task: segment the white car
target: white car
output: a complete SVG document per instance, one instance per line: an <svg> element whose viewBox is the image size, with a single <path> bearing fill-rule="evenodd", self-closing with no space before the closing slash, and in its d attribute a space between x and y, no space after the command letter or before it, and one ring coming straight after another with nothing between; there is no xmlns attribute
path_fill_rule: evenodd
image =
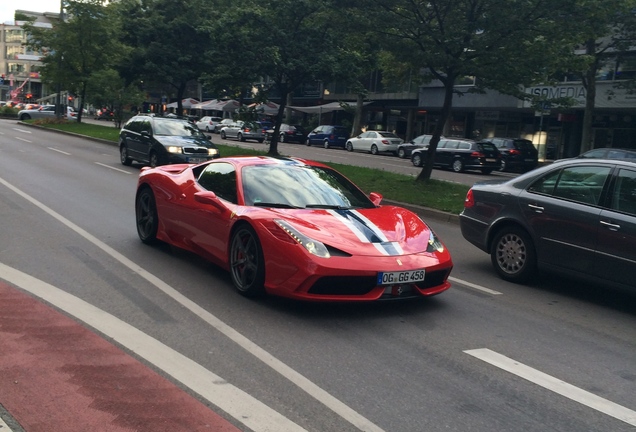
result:
<svg viewBox="0 0 636 432"><path fill-rule="evenodd" d="M56 116L55 105L45 105L35 109L26 110L22 110L18 112L18 120L23 121L32 119L36 120L38 119L55 118ZM77 120L77 114L71 106L67 106L66 110L67 112L66 116L65 116L67 120Z"/></svg>
<svg viewBox="0 0 636 432"><path fill-rule="evenodd" d="M387 152L397 155L398 146L404 142L401 138L392 132L384 131L367 131L353 138L348 139L345 145L346 151L366 151L372 154L386 153Z"/></svg>
<svg viewBox="0 0 636 432"><path fill-rule="evenodd" d="M215 125L219 124L222 120L222 117L205 116L195 123L198 129L206 132L210 132L214 131Z"/></svg>

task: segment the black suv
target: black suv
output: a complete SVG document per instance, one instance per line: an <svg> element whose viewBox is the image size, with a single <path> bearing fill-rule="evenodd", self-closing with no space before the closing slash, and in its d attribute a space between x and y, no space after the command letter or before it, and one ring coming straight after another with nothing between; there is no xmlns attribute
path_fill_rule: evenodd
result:
<svg viewBox="0 0 636 432"><path fill-rule="evenodd" d="M494 137L481 140L481 142L489 142L495 145L501 154L501 171L520 171L525 172L533 169L538 166L538 151L530 140L519 138L500 138Z"/></svg>
<svg viewBox="0 0 636 432"><path fill-rule="evenodd" d="M147 164L153 167L160 165L176 163L189 163L194 164L204 162L220 156L218 148L210 142L210 138L203 133L190 121L183 119L139 115L130 119L121 129L119 138L120 160L123 165L129 165L134 161Z"/></svg>
<svg viewBox="0 0 636 432"><path fill-rule="evenodd" d="M435 151L434 166L442 168L449 168L456 172L463 172L466 170L478 170L485 174L490 174L492 171L500 169L501 158L500 153L493 143L487 142L476 142L472 140L457 138L441 139ZM411 160L414 166L420 167L424 164L427 148L419 148L414 150L411 155Z"/></svg>

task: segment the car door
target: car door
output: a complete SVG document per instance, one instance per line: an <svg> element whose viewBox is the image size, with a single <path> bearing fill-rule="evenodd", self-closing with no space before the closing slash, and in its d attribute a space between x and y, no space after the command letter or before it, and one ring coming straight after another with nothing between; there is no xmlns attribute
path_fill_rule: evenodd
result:
<svg viewBox="0 0 636 432"><path fill-rule="evenodd" d="M142 120L138 118L135 118L125 125L122 131L122 139L127 148L128 153L131 158L138 160L141 158L144 159L144 155L142 153L141 136L142 124Z"/></svg>
<svg viewBox="0 0 636 432"><path fill-rule="evenodd" d="M457 141L451 140L445 140L440 142L436 150L435 156L435 160L434 164L439 166L446 167L451 166L453 158L454 153L457 148L459 144Z"/></svg>
<svg viewBox="0 0 636 432"><path fill-rule="evenodd" d="M636 169L619 168L615 177L611 191L609 208L602 209L598 221L599 225L596 254L594 262L594 274L603 279L633 287L636 280Z"/></svg>
<svg viewBox="0 0 636 432"><path fill-rule="evenodd" d="M351 141L353 145L353 149L356 150L369 151L371 146L372 134L375 132L364 132L355 139L352 139Z"/></svg>
<svg viewBox="0 0 636 432"><path fill-rule="evenodd" d="M584 166L567 167L563 169L555 169L536 181L519 195L520 210L533 236L539 261L543 265L583 273L590 273L595 259L596 240L599 227L598 221L602 210L599 203L611 170L611 165L606 164L600 165L591 164Z"/></svg>

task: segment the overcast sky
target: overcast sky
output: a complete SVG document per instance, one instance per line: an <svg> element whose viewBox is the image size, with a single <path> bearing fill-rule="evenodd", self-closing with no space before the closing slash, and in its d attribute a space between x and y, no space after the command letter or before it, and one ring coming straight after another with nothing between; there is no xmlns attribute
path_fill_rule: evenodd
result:
<svg viewBox="0 0 636 432"><path fill-rule="evenodd" d="M13 21L14 14L16 9L37 12L59 12L60 8L60 0L21 0L17 1L5 0L0 0L0 23L4 23L8 21Z"/></svg>

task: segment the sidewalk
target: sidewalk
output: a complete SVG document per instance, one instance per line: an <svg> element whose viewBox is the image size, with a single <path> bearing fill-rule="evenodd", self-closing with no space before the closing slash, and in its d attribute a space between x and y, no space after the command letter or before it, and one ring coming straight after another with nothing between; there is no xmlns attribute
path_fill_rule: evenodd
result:
<svg viewBox="0 0 636 432"><path fill-rule="evenodd" d="M235 432L240 430L197 399L128 354L70 318L28 295L0 281L0 380L0 416L12 432L109 432L132 431L147 432L204 431ZM0 431L8 432L1 421Z"/></svg>

